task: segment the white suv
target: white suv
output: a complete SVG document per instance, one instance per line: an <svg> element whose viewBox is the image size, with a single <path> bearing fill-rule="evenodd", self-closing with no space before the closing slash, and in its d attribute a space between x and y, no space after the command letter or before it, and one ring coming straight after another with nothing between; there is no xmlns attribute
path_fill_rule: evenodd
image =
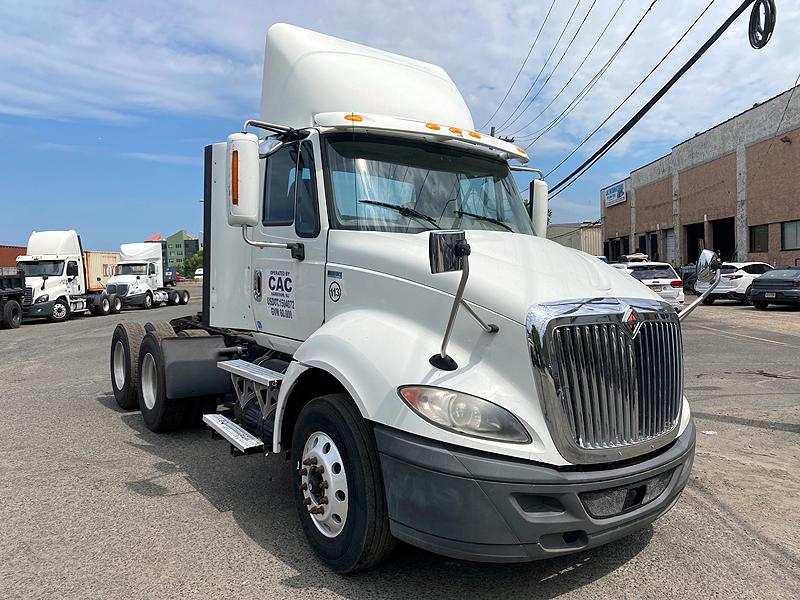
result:
<svg viewBox="0 0 800 600"><path fill-rule="evenodd" d="M719 284L711 294L703 300L704 304L713 304L716 299L732 299L752 305L751 294L751 287L754 279L774 268L770 265L762 262L743 262L739 263L729 262L722 265L721 270L722 276ZM701 295L710 285L697 282L694 289Z"/></svg>
<svg viewBox="0 0 800 600"><path fill-rule="evenodd" d="M623 264L632 277L640 281L659 295L678 312L683 308L684 301L683 282L669 263L653 262L628 262Z"/></svg>

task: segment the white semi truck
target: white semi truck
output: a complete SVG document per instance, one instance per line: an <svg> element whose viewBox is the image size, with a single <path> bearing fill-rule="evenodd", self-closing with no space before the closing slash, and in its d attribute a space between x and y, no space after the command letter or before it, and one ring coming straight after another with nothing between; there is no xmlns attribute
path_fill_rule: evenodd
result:
<svg viewBox="0 0 800 600"><path fill-rule="evenodd" d="M205 150L204 294L202 316L141 325L121 323L113 334L110 358L112 386L120 407L140 409L149 429L163 432L201 418L236 456L257 453L289 456L294 497L306 538L322 561L342 574L368 568L387 557L396 539L451 557L485 561L527 561L579 551L615 540L651 523L674 506L690 475L696 434L684 394L681 325L675 311L639 282L592 257L546 240L547 186L539 177L531 185L531 214L527 214L511 172L529 160L523 149L475 130L471 113L449 76L439 67L286 25L274 25L268 33L260 119ZM706 250L698 266L702 280L718 279L716 256Z"/></svg>
<svg viewBox="0 0 800 600"><path fill-rule="evenodd" d="M72 315L89 312L95 315L105 315L120 311L121 303L115 296L106 292L105 286L120 256L115 252L83 252L80 237L75 230L33 232L28 241L25 255L17 257L17 267L25 272L26 289L23 310L24 318L43 317L55 322L65 321Z"/></svg>
<svg viewBox="0 0 800 600"><path fill-rule="evenodd" d="M120 248L120 262L115 266L114 274L108 281L107 286L108 292L116 295L124 306L138 306L147 309L163 304L175 305L188 303L190 295L187 289L175 290L165 286L162 255L162 244L154 242L122 244Z"/></svg>

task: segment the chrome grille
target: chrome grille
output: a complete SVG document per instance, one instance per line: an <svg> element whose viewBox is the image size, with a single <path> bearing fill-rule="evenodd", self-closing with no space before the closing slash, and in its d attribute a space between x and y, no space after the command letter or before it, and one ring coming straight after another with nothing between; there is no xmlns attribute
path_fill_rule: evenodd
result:
<svg viewBox="0 0 800 600"><path fill-rule="evenodd" d="M557 360L557 392L572 435L577 445L584 449L611 448L636 444L661 435L676 426L680 411L682 396L682 352L680 331L677 323L666 321L647 321L642 323L635 339L625 332L622 324L605 323L556 327L553 334L553 347Z"/></svg>
<svg viewBox="0 0 800 600"><path fill-rule="evenodd" d="M33 288L31 287L26 287L25 290L23 300L23 307L25 307L30 306L32 302L33 292Z"/></svg>
<svg viewBox="0 0 800 600"><path fill-rule="evenodd" d="M621 460L645 454L668 444L677 436L681 415L683 391L682 341L679 321L674 310L661 300L603 297L534 305L528 312L526 323L535 378L546 421L554 443L564 458L576 464Z"/></svg>
<svg viewBox="0 0 800 600"><path fill-rule="evenodd" d="M108 284L106 287L106 292L110 294L115 293L119 295L123 295L127 294L129 286L128 284Z"/></svg>

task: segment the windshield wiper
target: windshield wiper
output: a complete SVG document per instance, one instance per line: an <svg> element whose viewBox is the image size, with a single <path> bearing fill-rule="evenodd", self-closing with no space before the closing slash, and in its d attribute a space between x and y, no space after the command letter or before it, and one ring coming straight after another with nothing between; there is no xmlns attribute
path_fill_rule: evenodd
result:
<svg viewBox="0 0 800 600"><path fill-rule="evenodd" d="M513 229L503 222L499 220L486 216L459 210L455 210L454 213L461 216L466 216L474 218L495 224L500 226L504 228L510 232L514 232Z"/></svg>
<svg viewBox="0 0 800 600"><path fill-rule="evenodd" d="M427 222L437 229L442 229L433 218L412 208L371 200L360 200L359 202L391 209L395 210L403 216L420 220Z"/></svg>

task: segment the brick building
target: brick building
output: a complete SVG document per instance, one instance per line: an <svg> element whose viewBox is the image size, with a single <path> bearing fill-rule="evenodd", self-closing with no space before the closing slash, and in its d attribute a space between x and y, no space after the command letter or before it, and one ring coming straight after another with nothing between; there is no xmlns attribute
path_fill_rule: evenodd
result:
<svg viewBox="0 0 800 600"><path fill-rule="evenodd" d="M723 260L758 260L780 265L800 264L800 89L792 96L788 90L673 147L671 153L631 172L629 177L601 190L600 199L605 254L613 261L623 255L641 250L655 259L682 265L696 260L700 243L719 252Z"/></svg>

